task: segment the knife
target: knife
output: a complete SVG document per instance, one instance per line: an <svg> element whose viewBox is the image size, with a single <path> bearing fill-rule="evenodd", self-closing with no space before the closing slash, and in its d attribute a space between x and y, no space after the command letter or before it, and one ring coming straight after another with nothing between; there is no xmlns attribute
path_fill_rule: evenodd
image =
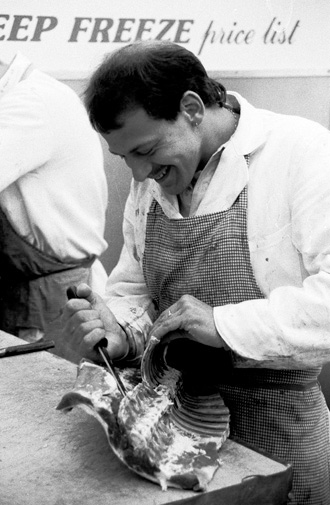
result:
<svg viewBox="0 0 330 505"><path fill-rule="evenodd" d="M107 339L103 338L96 344L95 348L100 354L108 370L114 378L117 384L117 386L122 396L126 396L126 389L121 380L109 356L106 348L108 343ZM70 286L67 290L67 295L68 299L79 298L77 292L77 288L74 286Z"/></svg>
<svg viewBox="0 0 330 505"><path fill-rule="evenodd" d="M96 347L99 352L100 353L105 364L109 372L111 373L115 380L117 384L117 386L122 396L125 396L127 392L125 387L122 382L119 376L119 375L115 369L113 364L107 352L107 351L106 347L108 342L106 338L104 338L98 343Z"/></svg>
<svg viewBox="0 0 330 505"><path fill-rule="evenodd" d="M0 358L5 357L18 355L26 353L35 352L55 347L54 341L41 341L39 342L34 342L15 346L11 346L4 348L0 348Z"/></svg>

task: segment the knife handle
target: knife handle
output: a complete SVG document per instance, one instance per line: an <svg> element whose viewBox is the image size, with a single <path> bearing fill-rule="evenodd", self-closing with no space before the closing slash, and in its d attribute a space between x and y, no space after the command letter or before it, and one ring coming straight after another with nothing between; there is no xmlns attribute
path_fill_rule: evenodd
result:
<svg viewBox="0 0 330 505"><path fill-rule="evenodd" d="M33 352L44 350L55 347L54 341L42 341L40 342L34 342L15 346L11 346L6 348L0 349L0 358L2 357L13 356Z"/></svg>
<svg viewBox="0 0 330 505"><path fill-rule="evenodd" d="M73 298L79 298L77 294L77 287L73 285L68 287L66 293L69 300Z"/></svg>

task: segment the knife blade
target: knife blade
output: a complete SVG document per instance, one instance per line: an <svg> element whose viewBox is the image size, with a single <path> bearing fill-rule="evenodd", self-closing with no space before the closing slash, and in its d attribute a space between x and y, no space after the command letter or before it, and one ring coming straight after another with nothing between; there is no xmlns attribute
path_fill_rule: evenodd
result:
<svg viewBox="0 0 330 505"><path fill-rule="evenodd" d="M5 357L18 355L33 352L44 350L55 347L54 341L44 341L40 342L35 342L14 346L5 347L0 349L0 358Z"/></svg>
<svg viewBox="0 0 330 505"><path fill-rule="evenodd" d="M98 350L101 355L104 362L108 370L114 378L117 384L117 386L122 396L126 396L127 391L116 370L109 356L105 347L100 345L100 342L97 348ZM106 339L102 339L101 341L103 344L103 340L107 340Z"/></svg>

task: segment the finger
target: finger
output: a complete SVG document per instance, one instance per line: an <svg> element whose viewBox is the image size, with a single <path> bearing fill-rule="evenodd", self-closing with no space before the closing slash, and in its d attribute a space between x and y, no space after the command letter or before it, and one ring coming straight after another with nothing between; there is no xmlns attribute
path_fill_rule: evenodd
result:
<svg viewBox="0 0 330 505"><path fill-rule="evenodd" d="M81 283L76 287L76 291L77 297L82 298L86 298L86 299L91 295L92 291L91 287L85 283Z"/></svg>
<svg viewBox="0 0 330 505"><path fill-rule="evenodd" d="M74 313L71 318L76 324L77 325L88 321L97 320L95 319L101 320L99 313L95 310L91 308L90 308L86 310L80 310Z"/></svg>
<svg viewBox="0 0 330 505"><path fill-rule="evenodd" d="M81 311L74 313L68 318L62 317L62 323L63 329L67 335L66 339L72 343L72 344L76 343L79 345L84 336L88 333L89 329L93 329L95 327L104 327L102 320L98 316L97 312L90 309L90 310Z"/></svg>
<svg viewBox="0 0 330 505"><path fill-rule="evenodd" d="M93 330L99 328L104 330L104 326L102 321L99 319L94 319L80 324L76 329L75 333L77 334L75 335L82 335L83 338L93 332Z"/></svg>
<svg viewBox="0 0 330 505"><path fill-rule="evenodd" d="M88 310L82 310L77 312L73 312L69 317L66 317L66 314L63 314L62 319L62 324L65 325L68 330L73 333L75 329L80 327L83 323L94 320L100 320L98 313L90 309Z"/></svg>
<svg viewBox="0 0 330 505"><path fill-rule="evenodd" d="M160 339L170 332L181 329L181 318L175 315L171 315L170 317L164 318L160 318L155 322L150 331L150 335L154 336L159 339Z"/></svg>
<svg viewBox="0 0 330 505"><path fill-rule="evenodd" d="M77 299L72 299L66 303L65 307L63 312L70 314L83 310L87 310L92 308L90 302L85 299L79 299L75 298Z"/></svg>
<svg viewBox="0 0 330 505"><path fill-rule="evenodd" d="M85 336L84 340L84 344L89 351L96 350L95 348L104 337L105 339L105 331L103 328L97 327L93 329Z"/></svg>
<svg viewBox="0 0 330 505"><path fill-rule="evenodd" d="M84 296L85 300L89 302L91 307L92 308L98 311L99 316L104 322L108 327L109 331L113 325L116 321L115 317L105 303L102 297L95 292L92 291L90 287L86 284L80 284L77 288L77 294L80 296Z"/></svg>
<svg viewBox="0 0 330 505"><path fill-rule="evenodd" d="M159 315L157 319L154 323L154 326L168 324L170 323L170 319L173 320L178 314L179 316L179 312L177 311L176 304L174 304L166 309Z"/></svg>
<svg viewBox="0 0 330 505"><path fill-rule="evenodd" d="M95 328L85 336L81 343L80 348L82 355L94 361L100 361L100 355L96 348L98 344L105 336L105 330L101 328Z"/></svg>
<svg viewBox="0 0 330 505"><path fill-rule="evenodd" d="M79 298L83 298L87 300L91 305L93 307L98 304L100 303L104 303L103 299L96 293L92 291L92 289L87 284L83 283L82 283L78 285L76 289L77 295Z"/></svg>
<svg viewBox="0 0 330 505"><path fill-rule="evenodd" d="M91 306L89 302L87 300L79 299L72 299L66 303L62 310L61 316L62 324L66 324L68 320L69 320L82 310L82 311L91 310Z"/></svg>

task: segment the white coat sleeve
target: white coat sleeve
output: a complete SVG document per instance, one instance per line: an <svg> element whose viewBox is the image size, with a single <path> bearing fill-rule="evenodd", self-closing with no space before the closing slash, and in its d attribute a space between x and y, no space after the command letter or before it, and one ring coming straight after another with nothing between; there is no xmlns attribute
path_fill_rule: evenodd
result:
<svg viewBox="0 0 330 505"><path fill-rule="evenodd" d="M238 360L239 366L297 369L305 369L321 366L330 360L330 135L324 128L324 133L319 133L302 151L298 162L293 163L288 179L292 232L292 241L302 266L307 275L301 286L280 286L272 290L267 298L248 301L214 308L214 319L218 331L226 343L234 352L245 360Z"/></svg>
<svg viewBox="0 0 330 505"><path fill-rule="evenodd" d="M138 232L135 225L135 206L133 192L131 189L125 208L123 226L124 243L118 263L109 276L106 286L105 298L107 304L125 330L128 337L130 349L128 359L140 358L146 345L149 330L156 317L154 306L145 283L141 263L141 259L138 255L138 250L136 236Z"/></svg>

